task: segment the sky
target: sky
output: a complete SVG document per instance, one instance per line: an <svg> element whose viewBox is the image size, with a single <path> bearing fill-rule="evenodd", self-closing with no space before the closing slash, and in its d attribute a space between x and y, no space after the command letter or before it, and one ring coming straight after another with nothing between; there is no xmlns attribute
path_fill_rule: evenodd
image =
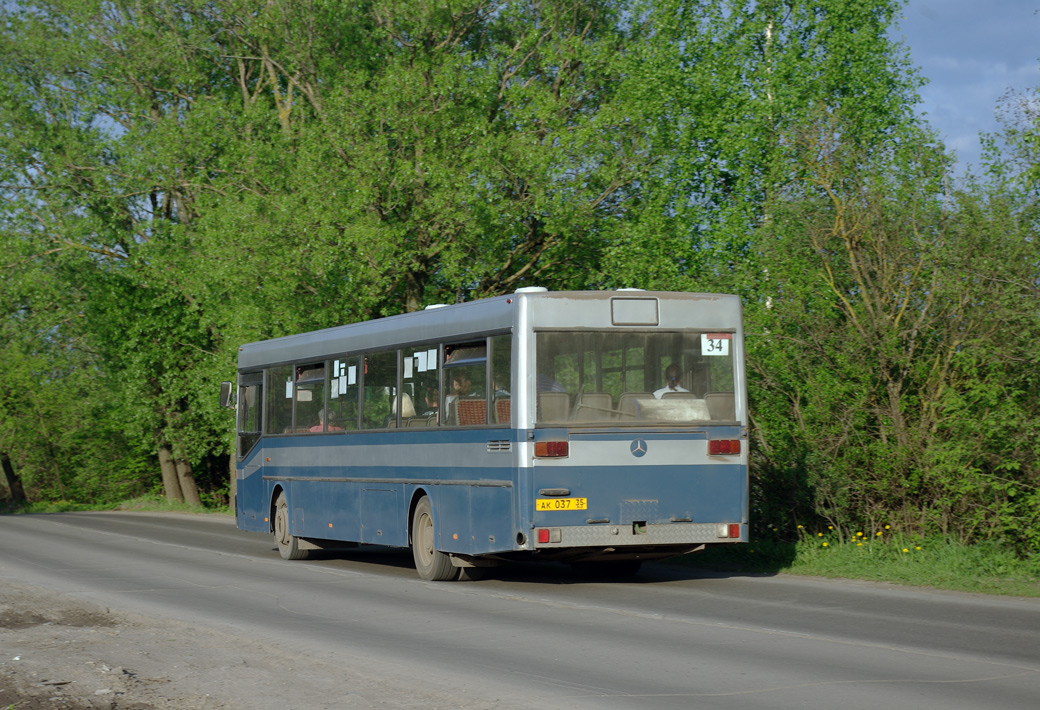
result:
<svg viewBox="0 0 1040 710"><path fill-rule="evenodd" d="M980 153L979 132L996 132L999 128L995 113L999 101L1011 88L1020 92L1040 88L1040 0L908 0L902 18L891 36L907 45L911 61L929 82L920 92L923 102L918 108L958 160L957 172L962 173L968 164L979 166Z"/></svg>

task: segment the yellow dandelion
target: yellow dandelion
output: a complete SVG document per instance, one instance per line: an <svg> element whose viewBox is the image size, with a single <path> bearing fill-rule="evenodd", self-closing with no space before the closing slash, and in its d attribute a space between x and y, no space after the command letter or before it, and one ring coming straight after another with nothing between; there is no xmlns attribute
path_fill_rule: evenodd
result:
<svg viewBox="0 0 1040 710"><path fill-rule="evenodd" d="M910 552L909 551L909 549L907 548L903 548L903 552L906 553Z"/></svg>
<svg viewBox="0 0 1040 710"><path fill-rule="evenodd" d="M829 531L834 529L833 526L828 526Z"/></svg>
<svg viewBox="0 0 1040 710"><path fill-rule="evenodd" d="M856 544L858 545L856 546L862 547L864 543L860 542Z"/></svg>
<svg viewBox="0 0 1040 710"><path fill-rule="evenodd" d="M829 543L825 541L825 542L822 543L823 548L824 547L828 547L829 545Z"/></svg>
<svg viewBox="0 0 1040 710"><path fill-rule="evenodd" d="M823 537L823 533L821 532L822 533L818 533L818 537Z"/></svg>
<svg viewBox="0 0 1040 710"><path fill-rule="evenodd" d="M915 550L919 550L918 551L922 549L922 547L921 546L917 546L916 545Z"/></svg>
<svg viewBox="0 0 1040 710"><path fill-rule="evenodd" d="M879 531L875 534L879 537L883 535L883 532L881 531Z"/></svg>
<svg viewBox="0 0 1040 710"><path fill-rule="evenodd" d="M857 537L863 537L864 535L864 533L862 532L858 532L856 533Z"/></svg>
<svg viewBox="0 0 1040 710"><path fill-rule="evenodd" d="M802 525L798 525L797 528L798 529L800 530L804 528L803 527Z"/></svg>
<svg viewBox="0 0 1040 710"><path fill-rule="evenodd" d="M889 530L890 529L890 525L885 524L887 525L884 526L885 530Z"/></svg>

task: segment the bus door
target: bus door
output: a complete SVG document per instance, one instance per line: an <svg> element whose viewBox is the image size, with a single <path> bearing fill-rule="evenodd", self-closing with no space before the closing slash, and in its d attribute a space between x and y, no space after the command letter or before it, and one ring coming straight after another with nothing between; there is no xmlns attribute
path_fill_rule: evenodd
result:
<svg viewBox="0 0 1040 710"><path fill-rule="evenodd" d="M241 529L263 531L268 530L266 495L262 477L264 456L262 438L263 372L240 374L236 418L237 422L236 431L236 514L238 525Z"/></svg>

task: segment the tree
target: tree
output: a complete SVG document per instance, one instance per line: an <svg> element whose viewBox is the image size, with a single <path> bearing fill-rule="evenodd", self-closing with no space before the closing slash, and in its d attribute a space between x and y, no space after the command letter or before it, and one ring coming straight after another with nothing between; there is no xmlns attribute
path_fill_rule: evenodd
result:
<svg viewBox="0 0 1040 710"><path fill-rule="evenodd" d="M804 466L816 501L812 511L847 532L891 520L912 531L936 531L968 540L1004 534L1025 547L1034 544L1020 523L1033 520L1028 507L1010 499L1036 489L1035 457L1017 436L1036 437L1025 424L1033 409L1023 396L1033 374L1019 368L1033 357L1022 348L1037 329L1036 309L1022 308L1021 299L1035 293L1039 253L1006 201L963 193L941 196L949 168L940 152L914 136L867 154L844 142L845 126L830 119L793 141L806 167L802 179L771 206L772 223L763 226L761 246L770 266L766 306L756 314L771 338L756 345L751 357L760 378L759 394L766 477ZM1014 430L1013 461L993 454ZM1009 294L1008 284L1017 284L1018 294Z"/></svg>
<svg viewBox="0 0 1040 710"><path fill-rule="evenodd" d="M36 4L30 9L4 7L2 104L4 108L5 238L31 271L48 275L56 283L54 292L73 295L67 309L62 309L61 333L82 356L81 365L68 376L87 378L108 375L105 390L122 394L125 402L151 402L156 424L149 436L154 451L169 445L185 467L190 449L176 423L191 405L178 394L172 409L167 405L172 393L127 392L124 366L146 346L157 360L171 353L161 337L144 343L123 337L134 332L135 313L121 312L128 294L143 290L150 267L146 245L161 240L180 223L191 220L193 201L182 177L195 168L197 154L181 146L178 162L155 161L163 130L177 127L190 98L186 89L204 79L199 62L178 50L195 46L199 34L184 26L186 39L178 44L153 42L177 12L164 6L135 16L133 7L122 3L58 2ZM180 312L191 309L188 300L167 299ZM213 438L212 432L197 431L193 439ZM204 342L184 344L184 348L203 348ZM53 435L41 434L44 441L53 442Z"/></svg>
<svg viewBox="0 0 1040 710"><path fill-rule="evenodd" d="M0 7L0 175L0 445L31 497L107 497L160 486L171 499L210 500L224 496L231 423L216 401L216 382L232 377L238 344L541 284L556 288L641 287L736 292L745 296L753 407L755 506L772 521L819 514L845 526L901 515L908 526L971 536L1008 534L1028 547L1036 487L1033 387L1036 281L1031 166L1035 120L1025 120L1006 136L1020 164L991 163L1018 191L945 190L946 160L911 113L919 80L888 34L900 1L658 0L366 0L358 2L44 0ZM995 427L981 426L970 414L982 410ZM1014 265L989 258L994 253L1014 254ZM60 419L60 434L40 424Z"/></svg>
<svg viewBox="0 0 1040 710"><path fill-rule="evenodd" d="M1040 87L1025 91L1008 91L999 103L997 113L1002 128L997 133L983 135L983 163L987 175L1005 190L1011 190L1035 200L1040 193L1040 109L1038 103Z"/></svg>
<svg viewBox="0 0 1040 710"><path fill-rule="evenodd" d="M235 24L245 52L279 71L279 81L305 98L292 111L280 110L281 135L291 137L284 150L293 156L285 175L265 177L258 197L244 192L233 217L258 226L260 241L301 238L296 269L314 277L307 301L339 314L339 322L511 290L528 282L582 287L611 227L632 209L631 186L653 160L643 148L643 132L622 101L633 63L624 48L640 44L643 28L621 29L622 3L561 0L537 3L473 1L452 3L378 2L320 18L322 26L339 22L323 34L304 31L315 24L316 8L290 5ZM337 304L345 284L352 293L352 305ZM333 38L359 36L362 50ZM215 231L226 234L227 215Z"/></svg>
<svg viewBox="0 0 1040 710"><path fill-rule="evenodd" d="M0 451L0 467L2 467L5 485L8 492L7 499L15 504L21 503L26 500L25 492L20 479L14 470L9 457L6 453Z"/></svg>
<svg viewBox="0 0 1040 710"><path fill-rule="evenodd" d="M9 262L3 270L0 288L0 445L9 489L15 497L33 501L57 499L107 501L143 493L147 488L141 477L141 452L126 440L112 401L111 381L100 374L97 355L83 348L79 326L79 294L43 264L33 258L33 248L23 240L9 240L5 231L0 234Z"/></svg>
<svg viewBox="0 0 1040 710"><path fill-rule="evenodd" d="M229 446L228 421L206 388L230 375L237 343L507 290L536 280L558 286L582 286L616 224L639 216L631 188L652 162L632 106L621 101L633 66L624 49L640 41L643 25L624 26L624 3L559 0L532 4L475 0L441 3L210 3L199 0L148 5L92 0L52 0L4 8L2 75L5 241L70 293L68 336L104 376L131 438L182 473L164 478L168 497L190 494L189 469Z"/></svg>
<svg viewBox="0 0 1040 710"><path fill-rule="evenodd" d="M842 114L846 141L867 152L916 124L912 110L920 80L909 65L906 50L890 41L888 33L902 2L898 0L812 2L801 0L772 0L750 3L727 0L671 0L638 6L653 30L654 41L645 45L637 98L652 122L653 153L659 161L640 198L657 213L657 220L644 220L610 252L609 273L622 274L627 283L691 290L722 290L738 292L755 301L763 267L752 242L755 229L767 220L772 196L792 183L803 169L790 149L789 136L813 124L821 114Z"/></svg>

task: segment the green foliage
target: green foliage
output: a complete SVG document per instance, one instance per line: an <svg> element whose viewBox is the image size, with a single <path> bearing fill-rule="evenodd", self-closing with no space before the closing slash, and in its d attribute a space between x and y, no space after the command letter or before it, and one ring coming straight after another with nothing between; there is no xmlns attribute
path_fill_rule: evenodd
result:
<svg viewBox="0 0 1040 710"><path fill-rule="evenodd" d="M1035 416L1035 355L1030 344L1037 335L1037 311L1021 304L1036 301L1038 246L1002 198L968 192L942 196L943 161L919 139L865 153L844 141L845 126L829 118L790 142L806 165L801 181L771 202L771 221L760 229L759 248L770 269L762 307L750 307L749 357L757 382L751 387L762 448L756 463L765 490L789 479L791 470L805 472L805 494L789 512L761 508L765 523L779 528L820 518L847 532L885 519L898 521L901 530L955 536L963 540L1003 539L1022 552L1035 548L1037 476Z"/></svg>
<svg viewBox="0 0 1040 710"><path fill-rule="evenodd" d="M122 511L186 513L233 514L233 511L229 511L226 506L222 506L209 502L202 508L181 502L170 501L161 495L145 495L120 501L113 509Z"/></svg>
<svg viewBox="0 0 1040 710"><path fill-rule="evenodd" d="M163 448L198 468L229 449L229 416L215 408L214 383L231 375L238 343L508 290L535 281L563 287L585 287L616 224L639 217L632 186L653 161L626 97L634 61L624 47L642 45L647 29L624 24L622 3L563 0L536 4L469 1L433 4L382 1L358 4L153 3L56 0L5 7L0 66L0 103L3 107L3 236L8 268L25 272L23 287L44 278L63 309L42 320L30 348L55 338L79 358L59 387L70 391L74 376L104 384L90 403L111 416L117 437L97 428L98 440L141 454ZM70 462L24 438L8 442L22 475L38 480L29 456L41 451L55 471ZM137 460L122 463L113 480L137 480ZM33 488L33 496L62 495L63 479L53 471L51 489ZM9 312L15 320L23 293L14 288Z"/></svg>
<svg viewBox="0 0 1040 710"><path fill-rule="evenodd" d="M608 280L608 285L643 285L695 290L740 292L754 298L763 267L751 242L753 231L767 218L768 197L795 181L802 169L790 154L788 138L823 116L840 112L848 123L847 140L869 148L913 124L912 109L919 81L907 65L904 51L892 45L887 33L900 3L845 1L822 3L794 0L748 3L725 0L671 0L636 5L653 29L654 43L646 45L639 69L636 98L654 129L648 134L657 162L641 196L651 215L634 227L637 237L610 248L607 272L637 279L630 283Z"/></svg>
<svg viewBox="0 0 1040 710"><path fill-rule="evenodd" d="M182 502L170 501L160 494L143 495L109 501L103 504L78 502L67 500L50 500L31 503L3 510L4 514L35 514L105 510L114 510L134 512L155 512L197 514L231 514L227 507L212 503L203 507L195 506Z"/></svg>
<svg viewBox="0 0 1040 710"><path fill-rule="evenodd" d="M486 0L263 3L247 0L140 3L123 0L45 0L4 5L0 12L0 442L33 500L112 501L159 490L158 450L193 468L204 502L224 504L232 417L216 407L216 383L232 377L239 343L540 285L563 289L631 287L740 293L745 298L752 421L752 522L761 532L820 521L846 533L887 520L904 532L1003 542L1024 555L1040 548L1037 407L1036 115L1032 101L1017 101L1003 136L991 137L988 179L951 192L947 157L913 114L920 80L889 36L900 0L548 0L538 3Z"/></svg>

